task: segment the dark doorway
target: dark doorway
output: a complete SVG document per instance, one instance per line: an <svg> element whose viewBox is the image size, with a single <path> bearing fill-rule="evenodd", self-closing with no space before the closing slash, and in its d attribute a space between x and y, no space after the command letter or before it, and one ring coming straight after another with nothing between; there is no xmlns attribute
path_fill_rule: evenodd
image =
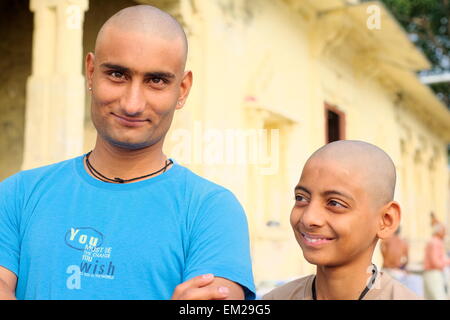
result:
<svg viewBox="0 0 450 320"><path fill-rule="evenodd" d="M326 144L331 142L345 139L345 114L337 109L336 107L325 104L326 134Z"/></svg>
<svg viewBox="0 0 450 320"><path fill-rule="evenodd" d="M27 80L31 73L32 38L33 28L33 15L29 8L29 0L0 1L0 67L2 71L0 74L0 181L13 174L20 171L23 157L25 123L26 89Z"/></svg>

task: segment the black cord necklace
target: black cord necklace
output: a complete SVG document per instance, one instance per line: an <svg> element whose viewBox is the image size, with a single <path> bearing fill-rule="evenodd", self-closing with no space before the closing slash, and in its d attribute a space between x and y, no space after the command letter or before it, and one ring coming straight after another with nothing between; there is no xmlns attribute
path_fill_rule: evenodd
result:
<svg viewBox="0 0 450 320"><path fill-rule="evenodd" d="M377 268L375 264L372 264L373 268L372 270L372 274L371 278L369 282L365 288L361 293L358 299L358 300L362 300L364 297L372 287L374 285L378 272ZM315 285L316 277L314 277L312 285L312 296L313 300L317 300L316 291Z"/></svg>
<svg viewBox="0 0 450 320"><path fill-rule="evenodd" d="M166 170L173 162L171 159L166 160L165 162L165 166L162 168L152 173L143 176L130 179L122 179L117 177L113 179L107 177L103 175L95 169L92 165L89 160L89 157L92 152L91 150L90 152L86 154L86 164L89 170L93 176L102 181L110 183L121 183L121 184L138 180L152 176L161 172L165 172Z"/></svg>

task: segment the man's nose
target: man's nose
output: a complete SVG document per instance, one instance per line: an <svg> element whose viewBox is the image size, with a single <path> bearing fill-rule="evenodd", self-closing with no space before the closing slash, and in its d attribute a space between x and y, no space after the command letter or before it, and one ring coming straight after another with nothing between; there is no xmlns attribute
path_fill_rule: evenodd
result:
<svg viewBox="0 0 450 320"><path fill-rule="evenodd" d="M130 83L126 90L124 95L122 99L121 107L124 115L132 117L142 114L145 109L146 104L144 88L139 82L135 81Z"/></svg>

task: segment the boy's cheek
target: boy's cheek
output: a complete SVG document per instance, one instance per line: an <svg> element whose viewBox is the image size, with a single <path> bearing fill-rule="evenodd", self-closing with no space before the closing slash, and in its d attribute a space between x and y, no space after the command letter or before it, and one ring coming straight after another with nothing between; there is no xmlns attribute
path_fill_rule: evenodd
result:
<svg viewBox="0 0 450 320"><path fill-rule="evenodd" d="M300 233L300 231L299 231L295 228L293 228L295 237L299 245L302 246L302 242L301 237L302 237Z"/></svg>
<svg viewBox="0 0 450 320"><path fill-rule="evenodd" d="M291 210L290 221L292 228L296 229L300 221L301 217L301 213L299 209L295 207Z"/></svg>

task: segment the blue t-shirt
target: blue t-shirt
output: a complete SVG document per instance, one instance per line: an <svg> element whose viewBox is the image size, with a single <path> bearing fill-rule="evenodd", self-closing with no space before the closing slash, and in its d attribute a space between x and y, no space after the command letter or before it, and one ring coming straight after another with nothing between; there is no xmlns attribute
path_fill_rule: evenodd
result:
<svg viewBox="0 0 450 320"><path fill-rule="evenodd" d="M16 293L17 299L170 299L176 286L193 277L208 273L234 281L244 288L247 300L254 298L254 286L249 248L248 226L244 211L235 196L226 189L198 176L186 168L176 163L165 173L147 180L126 184L111 184L94 179L85 171L82 156L56 164L18 173L0 183L0 265L15 273L18 278Z"/></svg>

